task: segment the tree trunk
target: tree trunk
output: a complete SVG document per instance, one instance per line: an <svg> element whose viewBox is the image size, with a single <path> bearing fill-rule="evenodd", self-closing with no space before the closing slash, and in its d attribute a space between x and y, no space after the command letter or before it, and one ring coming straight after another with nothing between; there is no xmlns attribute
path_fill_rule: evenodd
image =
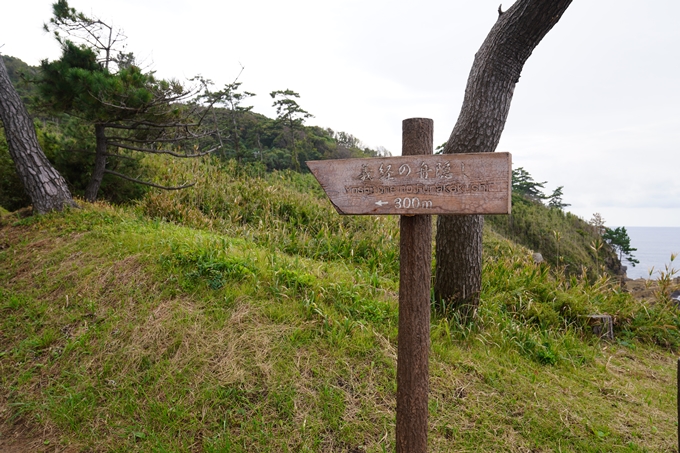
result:
<svg viewBox="0 0 680 453"><path fill-rule="evenodd" d="M435 299L439 307L445 315L457 313L463 323L467 322L473 318L479 304L479 296L481 289L482 250L482 235L484 220L483 215L464 215L456 216L438 216L437 223L436 248L435 291Z"/></svg>
<svg viewBox="0 0 680 453"><path fill-rule="evenodd" d="M477 53L468 79L464 100L458 120L444 149L444 153L492 152L496 149L507 118L515 86L525 63L537 45L559 20L572 0L518 0L505 13L500 10L498 19ZM478 215L438 216L436 242L436 279L434 288L435 298L447 310L456 310L464 322L469 321L478 308L481 288L482 242L483 216Z"/></svg>
<svg viewBox="0 0 680 453"><path fill-rule="evenodd" d="M1 55L0 56L0 118L4 126L10 155L14 162L17 173L26 191L32 202L34 212L40 214L46 213L54 210L61 211L64 206L76 206L74 201L65 181L49 162L39 145L34 125L27 110L13 86L10 80Z"/></svg>
<svg viewBox="0 0 680 453"><path fill-rule="evenodd" d="M241 147L240 144L239 129L238 124L236 120L236 112L232 109L231 113L232 117L233 135L233 144L235 152L237 157L237 161L240 165L242 161Z"/></svg>
<svg viewBox="0 0 680 453"><path fill-rule="evenodd" d="M296 145L295 128L295 124L291 119L290 123L291 143L291 158L294 171L300 172L301 171L299 159L297 150Z"/></svg>
<svg viewBox="0 0 680 453"><path fill-rule="evenodd" d="M92 202L96 201L98 192L101 185L106 168L107 160L107 139L105 133L105 126L99 124L95 124L96 148L95 162L91 177L85 192L85 197L87 201Z"/></svg>

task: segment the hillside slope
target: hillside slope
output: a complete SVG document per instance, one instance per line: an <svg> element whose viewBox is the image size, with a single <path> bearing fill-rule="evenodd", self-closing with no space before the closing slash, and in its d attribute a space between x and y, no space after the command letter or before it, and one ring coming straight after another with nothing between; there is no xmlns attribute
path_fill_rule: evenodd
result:
<svg viewBox="0 0 680 453"><path fill-rule="evenodd" d="M512 241L525 246L541 254L551 265L562 267L567 274L587 273L592 279L604 270L614 275L623 275L621 263L613 250L587 222L570 212L546 206L539 201L533 201L513 192L512 199L512 213L507 216L486 216L486 220L491 228Z"/></svg>
<svg viewBox="0 0 680 453"><path fill-rule="evenodd" d="M309 177L287 173L259 174L187 164L163 163L165 177L187 180L187 171L198 179L197 191L150 194L135 207L117 208L102 204L40 217L3 216L0 233L0 450L22 441L36 451L190 451L223 452L284 451L371 452L394 451L398 266L398 229L395 217L338 217ZM677 314L672 307L655 301L636 302L605 277L593 281L575 276L566 279L546 265L535 265L529 252L489 230L486 235L482 305L476 325L463 326L434 312L431 325L430 452L561 451L596 452L676 451L674 350L679 346ZM596 312L614 315L617 340L609 344L592 335L582 316Z"/></svg>

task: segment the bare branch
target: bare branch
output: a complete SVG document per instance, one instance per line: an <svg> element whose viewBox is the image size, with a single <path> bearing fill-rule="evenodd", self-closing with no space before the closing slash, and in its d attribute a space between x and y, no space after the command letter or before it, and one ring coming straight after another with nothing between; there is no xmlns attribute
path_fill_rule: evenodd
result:
<svg viewBox="0 0 680 453"><path fill-rule="evenodd" d="M182 128L195 127L200 125L200 123L180 123L182 122L160 124L147 121L138 121L128 120L131 122L128 124L122 124L109 122L101 123L100 124L105 127L110 128L128 130L137 130L142 129L142 126L146 126L150 129L164 129L176 127Z"/></svg>
<svg viewBox="0 0 680 453"><path fill-rule="evenodd" d="M105 155L108 157L113 157L117 158L130 160L135 161L139 160L138 159L128 156L120 154L112 153L106 153Z"/></svg>
<svg viewBox="0 0 680 453"><path fill-rule="evenodd" d="M127 180L133 182L165 190L179 190L191 187L197 183L191 183L180 186L165 186L159 185L146 181L141 180L134 178L128 176L105 168L104 172Z"/></svg>
<svg viewBox="0 0 680 453"><path fill-rule="evenodd" d="M104 154L108 157L114 157L118 158L131 160L136 161L137 159L133 157L123 155L115 153L106 153ZM98 154L94 151L85 150L77 149L68 149L64 151L86 154L89 155L94 155Z"/></svg>
<svg viewBox="0 0 680 453"><path fill-rule="evenodd" d="M159 131L155 137L144 139L119 136L107 136L107 140L119 140L125 142L146 144L157 143L174 143L189 139L199 139L211 136L214 133L218 133L217 129L216 131L210 131L199 134L195 134L190 132L179 135L163 138L163 131Z"/></svg>
<svg viewBox="0 0 680 453"><path fill-rule="evenodd" d="M182 101L193 96L194 92L185 92L187 93L182 93L175 96L165 97L158 97L151 102L145 104L140 108L128 107L122 104L114 104L106 101L90 93L90 95L103 105L116 109L135 112L146 112L152 108L160 105L163 106L172 104L174 102Z"/></svg>
<svg viewBox="0 0 680 453"><path fill-rule="evenodd" d="M148 153L155 154L165 154L170 155L175 157L186 158L191 158L203 156L211 153L219 149L220 145L207 151L202 152L193 154L182 154L164 150L156 150L147 148L137 147L132 146L119 143L108 143L109 146L114 146L130 150Z"/></svg>

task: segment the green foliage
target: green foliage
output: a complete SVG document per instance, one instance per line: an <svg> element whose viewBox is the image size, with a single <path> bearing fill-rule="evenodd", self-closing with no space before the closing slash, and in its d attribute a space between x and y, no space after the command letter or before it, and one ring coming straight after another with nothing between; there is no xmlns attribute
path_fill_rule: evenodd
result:
<svg viewBox="0 0 680 453"><path fill-rule="evenodd" d="M93 50L83 46L78 46L69 41L62 43L62 58L51 63L46 60L41 61L42 78L39 88L41 94L50 108L57 112L70 111L74 110L78 114L83 115L88 119L96 119L98 103L96 96L104 90L112 85L112 77L97 61L97 55Z"/></svg>
<svg viewBox="0 0 680 453"><path fill-rule="evenodd" d="M38 69L30 66L18 58L10 56L4 55L2 57L8 73L10 80L17 91L22 101L25 105L30 107L32 104L34 96L37 94L35 85L30 82L35 79L38 73Z"/></svg>
<svg viewBox="0 0 680 453"><path fill-rule="evenodd" d="M169 102L173 98L183 93L183 88L176 82L157 80L150 74L145 74L136 66L132 65L121 69L116 73L112 73L98 62L98 55L94 50L85 46L78 46L67 39L62 45L62 58L51 62L44 60L41 64L41 76L39 90L45 104L56 113L66 112L93 123L120 122L133 117L142 122L145 114L157 115L162 113L176 117L179 112L176 108L159 110L156 104L162 100Z"/></svg>
<svg viewBox="0 0 680 453"><path fill-rule="evenodd" d="M552 208L562 209L566 207L570 206L570 204L564 203L562 199L563 195L563 186L558 186L548 198L547 196L548 202L548 206Z"/></svg>
<svg viewBox="0 0 680 453"><path fill-rule="evenodd" d="M255 274L256 269L247 259L229 256L224 253L227 244L223 241L220 246L196 250L184 250L174 245L170 253L171 260L170 265L178 265L186 269L185 275L191 285L201 281L205 282L211 289L220 289L229 281L241 281Z"/></svg>
<svg viewBox="0 0 680 453"><path fill-rule="evenodd" d="M182 157L200 156L198 144L212 132L203 129L203 118L211 108L196 104L197 91L186 89L179 81L156 79L153 73L145 73L136 65L134 55L115 50L116 43L122 38L122 34L100 20L80 13L69 7L66 0L59 0L53 7L53 16L45 30L53 32L62 49L62 56L58 61L42 61L39 89L41 103L51 114L73 116L92 126L96 141L94 166L84 194L87 200L94 201L99 193L104 173L142 184L149 182L113 169L108 163L114 160L119 170L127 166L119 160L133 158L132 153L162 153Z"/></svg>
<svg viewBox="0 0 680 453"><path fill-rule="evenodd" d="M593 229L589 223L562 209L570 205L562 202L563 186L557 187L550 196L545 196L541 190L547 182L537 183L524 168L519 167L512 170L512 213L508 216L486 216L488 224L496 231L508 238L534 251L538 252L550 263L561 268L568 274L586 274L592 279L598 278L603 270L615 274L620 273L621 263L609 244L601 243L597 228ZM547 207L542 203L545 199L549 200Z"/></svg>
<svg viewBox="0 0 680 453"><path fill-rule="evenodd" d="M287 136L286 140L291 153L291 158L293 167L296 171L300 171L301 167L297 145L298 139L296 131L302 128L304 121L314 116L301 108L295 99L299 98L299 94L291 90L287 89L285 90L273 91L269 94L274 100L273 105L276 109L277 115L276 121L283 127L283 131Z"/></svg>
<svg viewBox="0 0 680 453"><path fill-rule="evenodd" d="M36 124L36 129L41 146L49 160L60 173L68 181L71 192L76 196L84 197L85 191L90 179L89 169L94 165L95 149L96 145L90 124L75 117L64 115L53 121ZM98 195L100 199L115 203L127 203L139 199L148 191L146 187L105 173ZM112 170L127 174L133 174L142 178L151 179L149 171L133 153L121 149L110 155L108 161L108 167Z"/></svg>
<svg viewBox="0 0 680 453"><path fill-rule="evenodd" d="M655 302L640 303L621 290L619 281L606 275L593 280L585 274L567 276L558 269L545 264L535 264L529 252L509 242L492 231L486 231L484 245L485 260L483 269L482 308L476 329L485 330L489 336L537 362L555 364L565 362L578 366L583 363L583 351L564 349L565 341L577 343L590 332L587 315L605 313L611 315L614 321L614 336L624 341L640 341L675 350L680 348L679 324L676 310L669 299L657 294Z"/></svg>
<svg viewBox="0 0 680 453"><path fill-rule="evenodd" d="M239 165L235 160L219 164L213 159L206 158L189 162L185 161L154 160L153 164L163 169L161 184L175 184L180 181L194 180L198 183L193 190L150 194L144 201L142 207L146 215L191 226L213 225L236 234L246 234L258 244L287 253L325 261L343 260L367 267L368 271L384 275L398 275L397 251L393 239L397 234L397 223L390 217L339 218L312 174L300 174L290 171L265 173L261 167Z"/></svg>
<svg viewBox="0 0 680 453"><path fill-rule="evenodd" d="M508 238L534 251L541 253L544 259L556 266L562 266L568 274L581 274L584 270L592 278L596 278L601 273L600 264L604 263L611 272L615 273L621 264L608 246L595 250L589 246L599 237L586 222L574 214L557 209L551 209L539 203L534 202L516 194L512 195L512 214L507 216L486 216L487 222L494 230Z"/></svg>
<svg viewBox="0 0 680 453"><path fill-rule="evenodd" d="M129 58L124 65L120 58L116 58L118 65L128 76L116 82L118 75L106 70L96 52L62 39L66 51L61 60L44 63L42 68L31 68L16 58L12 60L22 73L29 74L33 81L40 80L44 67L51 71L50 86L22 83L37 92L39 86L50 95L51 115L46 115L45 109L37 110L34 104L28 104L34 114L41 119L36 124L41 145L52 163L65 178L74 194L82 197L90 180L90 170L94 163L96 144L92 130L92 120L102 117L105 112L96 106L94 98L88 97L84 88L95 89L97 83L102 82L112 106L118 105L125 90L131 87L139 89L138 93L155 93L153 86L178 91L180 87L169 82L155 80L152 75L140 73ZM217 155L224 160L235 159L242 165L260 164L268 171L298 169L291 157L289 128L284 123L253 112L242 103L253 93L242 91L240 82L236 81L217 92L204 91L203 99L209 104L215 103L226 107L216 107L208 117L216 124L215 129L229 133ZM306 170L305 161L325 159L367 157L390 154L383 148L373 150L364 146L359 139L348 133L301 124L295 132L298 167ZM147 188L106 173L99 192L101 198L118 204L138 199L146 193ZM131 175L147 181L153 178L136 153L116 147L109 147L108 168L119 173ZM4 204L16 208L28 204L8 156L6 164L0 166L7 177L2 180ZM195 148L204 149L215 146L219 140L215 135L203 137L178 147L173 151L193 153ZM80 98L85 100L77 116L58 113L57 107L73 107ZM153 138L151 130L138 129L126 137L138 140ZM189 107L178 104L172 113L176 115ZM62 83L66 89L56 90ZM115 114L115 108L111 107L110 113ZM201 79L206 87L209 81ZM81 118L90 115L87 121Z"/></svg>
<svg viewBox="0 0 680 453"><path fill-rule="evenodd" d="M625 227L617 227L613 229L608 228L607 227L602 237L619 255L619 260L623 260L624 256L633 267L640 262L635 258L632 253L638 249L631 247L630 240Z"/></svg>
<svg viewBox="0 0 680 453"><path fill-rule="evenodd" d="M299 99L299 94L289 89L284 90L272 91L269 95L274 99L273 106L275 107L277 114L277 120L291 128L298 127L304 124L305 120L314 116L302 109L295 99Z"/></svg>
<svg viewBox="0 0 680 453"><path fill-rule="evenodd" d="M522 167L519 167L512 170L512 190L513 192L533 201L540 201L546 198L545 194L541 190L547 182L536 182L530 174Z"/></svg>
<svg viewBox="0 0 680 453"><path fill-rule="evenodd" d="M225 130L229 131L230 136L229 147L230 154L227 149L222 151L223 156L229 158L234 157L240 162L249 154L244 150L241 142L241 138L244 128L244 113L252 111L252 106L241 106L242 102L256 94L245 91L240 91L241 82L238 82L238 76L235 81L225 86L222 90L215 92L209 91L205 82L206 90L202 97L208 101L211 105L224 105L228 111L227 118L229 125Z"/></svg>
<svg viewBox="0 0 680 453"><path fill-rule="evenodd" d="M38 121L34 123L39 144L52 164L66 180L73 195L83 197L90 175L83 170L92 167L94 156L94 140L88 125L73 117L61 117L54 121ZM31 205L17 174L8 150L4 135L0 133L0 206L12 211ZM146 187L105 174L100 191L100 198L116 203L124 203L141 198L147 191ZM148 170L139 161L121 153L120 157L111 156L110 165L112 169L124 172L150 177Z"/></svg>

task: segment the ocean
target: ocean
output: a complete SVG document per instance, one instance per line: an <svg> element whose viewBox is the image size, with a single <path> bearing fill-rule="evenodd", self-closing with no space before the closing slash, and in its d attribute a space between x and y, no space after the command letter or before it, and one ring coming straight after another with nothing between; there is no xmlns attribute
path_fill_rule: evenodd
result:
<svg viewBox="0 0 680 453"><path fill-rule="evenodd" d="M632 255L641 262L634 267L624 259L622 264L627 267L627 276L632 279L645 278L650 278L649 270L653 268L654 270L651 278L655 279L659 277L658 270L665 271L665 266L670 264L670 257L673 252L679 255L672 264L672 267L679 271L680 269L680 227L626 227L626 230L631 240L631 246L638 249ZM676 275L680 277L680 272Z"/></svg>

